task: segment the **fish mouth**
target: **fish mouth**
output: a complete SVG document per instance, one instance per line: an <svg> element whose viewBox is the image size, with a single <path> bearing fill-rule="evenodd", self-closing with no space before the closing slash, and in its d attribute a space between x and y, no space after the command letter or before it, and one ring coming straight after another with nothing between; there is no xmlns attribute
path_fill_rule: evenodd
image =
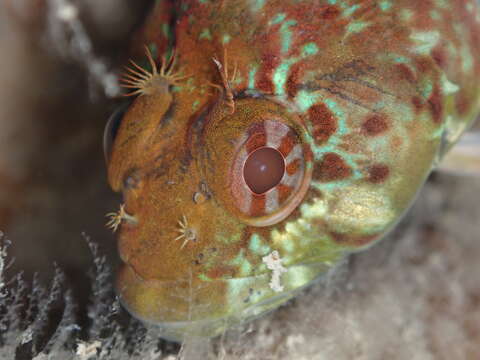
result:
<svg viewBox="0 0 480 360"><path fill-rule="evenodd" d="M179 297L178 290L180 285L178 280L147 280L136 274L134 269L126 263L119 271L115 289L121 304L129 313L150 328L156 329L161 337L171 341L180 342L192 336L197 337L210 338L220 335L231 328L259 317L291 299L297 292L287 292L265 297L259 301L248 304L243 300L239 300L237 304L218 303L212 294L219 291L228 280L218 279L204 284L202 289L183 289L187 294ZM240 282L246 280L256 283L257 277L235 279ZM133 276L136 283L126 283L126 278ZM182 310L178 305L183 302L190 305ZM200 290L205 296L199 295L200 300L194 296ZM270 276L266 273L264 281L268 282ZM193 303L198 307L198 312L191 304ZM149 296L155 299L145 299Z"/></svg>
<svg viewBox="0 0 480 360"><path fill-rule="evenodd" d="M192 277L188 279L168 279L160 280L143 278L136 273L133 267L128 264L124 264L117 273L116 286L116 292L123 307L133 316L149 326L159 329L160 336L173 341L181 341L187 337L192 336L208 338L217 336L233 327L255 319L276 308L290 299L325 271L323 265L316 264L291 266L283 276L285 289L280 292L274 291L270 285L273 274L269 273L248 277L205 281Z"/></svg>

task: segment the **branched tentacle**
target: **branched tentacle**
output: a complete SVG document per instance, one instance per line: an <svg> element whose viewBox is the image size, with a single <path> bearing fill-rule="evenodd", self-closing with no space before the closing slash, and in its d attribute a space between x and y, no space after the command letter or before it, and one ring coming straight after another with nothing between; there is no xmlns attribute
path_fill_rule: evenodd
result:
<svg viewBox="0 0 480 360"><path fill-rule="evenodd" d="M151 71L146 70L132 60L130 60L131 66L125 68L126 72L122 75L121 82L121 86L128 89L136 89L136 90L126 94L124 96L147 95L155 93L157 91L164 91L171 85L177 85L183 80L190 76L181 75L175 70L176 60L176 54L175 50L167 61L163 56L159 69L148 47L145 45L147 61L150 65Z"/></svg>
<svg viewBox="0 0 480 360"><path fill-rule="evenodd" d="M222 85L215 84L210 82L209 85L218 89L223 92L228 106L231 110L232 115L235 111L235 104L233 91L230 85L235 79L237 72L237 64L235 62L232 76L229 79L228 63L227 52L225 48L224 50L223 59L223 63L216 58L212 58L212 59L216 66L219 72L222 81Z"/></svg>

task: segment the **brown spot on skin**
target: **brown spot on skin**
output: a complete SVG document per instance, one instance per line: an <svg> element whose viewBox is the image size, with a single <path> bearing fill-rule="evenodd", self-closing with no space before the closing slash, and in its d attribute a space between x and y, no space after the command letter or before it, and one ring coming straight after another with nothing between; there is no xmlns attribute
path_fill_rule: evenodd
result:
<svg viewBox="0 0 480 360"><path fill-rule="evenodd" d="M375 115L369 117L362 125L362 128L365 134L369 136L376 136L381 134L388 130L388 124L386 120L384 115L374 114Z"/></svg>
<svg viewBox="0 0 480 360"><path fill-rule="evenodd" d="M429 58L423 57L422 58L418 58L416 62L417 68L420 73L425 73L429 71L431 67L432 63L432 62Z"/></svg>
<svg viewBox="0 0 480 360"><path fill-rule="evenodd" d="M256 88L267 94L274 94L274 85L272 81L272 75L273 69L275 69L278 64L278 60L276 56L272 54L265 54L262 58L262 71L258 71L259 76L256 82Z"/></svg>
<svg viewBox="0 0 480 360"><path fill-rule="evenodd" d="M440 87L436 84L430 97L428 101L432 115L434 123L439 124L442 122L443 118L443 108L441 92Z"/></svg>
<svg viewBox="0 0 480 360"><path fill-rule="evenodd" d="M334 241L342 245L356 247L361 247L371 243L379 236L377 234L369 235L352 235L334 232L331 232L330 234Z"/></svg>
<svg viewBox="0 0 480 360"><path fill-rule="evenodd" d="M335 117L332 112L328 109L326 105L322 104L312 106L308 111L308 113L313 129L313 135L317 143L323 143L329 139L337 130L337 122Z"/></svg>
<svg viewBox="0 0 480 360"><path fill-rule="evenodd" d="M286 85L286 90L289 97L292 98L296 96L298 91L298 89L297 85L299 84L300 80L300 75L301 67L297 65L293 66L289 74Z"/></svg>
<svg viewBox="0 0 480 360"><path fill-rule="evenodd" d="M444 48L442 47L435 47L437 48L433 49L431 54L433 59L440 68L445 69L447 68L447 64L446 63L447 59Z"/></svg>
<svg viewBox="0 0 480 360"><path fill-rule="evenodd" d="M388 178L390 171L388 166L381 164L375 164L368 169L368 181L375 184L381 183L385 181Z"/></svg>
<svg viewBox="0 0 480 360"><path fill-rule="evenodd" d="M422 109L424 105L423 101L422 100L419 96L415 96L413 97L412 98L412 103L414 106L416 113L419 113Z"/></svg>
<svg viewBox="0 0 480 360"><path fill-rule="evenodd" d="M326 20L330 20L334 19L338 17L340 13L340 10L335 6L329 6L321 13L321 17Z"/></svg>
<svg viewBox="0 0 480 360"><path fill-rule="evenodd" d="M325 182L340 180L350 177L352 173L352 170L340 156L334 153L326 153L321 162L314 168L313 175L314 179L316 179Z"/></svg>
<svg viewBox="0 0 480 360"><path fill-rule="evenodd" d="M417 79L417 78L414 72L413 71L408 65L401 63L402 64L397 64L396 67L398 71L400 74L401 78L411 83L415 83Z"/></svg>

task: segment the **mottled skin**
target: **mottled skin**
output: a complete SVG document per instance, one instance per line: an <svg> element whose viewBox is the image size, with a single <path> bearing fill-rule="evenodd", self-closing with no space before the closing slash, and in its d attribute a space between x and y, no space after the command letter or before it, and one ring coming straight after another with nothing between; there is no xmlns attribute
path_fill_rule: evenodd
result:
<svg viewBox="0 0 480 360"><path fill-rule="evenodd" d="M178 71L190 77L174 87L165 79L152 91L136 98L124 116L114 144L108 169L111 188L123 192L127 213L135 217L137 222L124 221L119 236L119 252L124 264L118 273L117 288L124 305L139 319L164 326L167 336L178 339L189 333L211 336L223 331L229 322L246 320L280 305L350 252L365 248L383 236L401 217L436 163L480 112L480 16L476 1L456 0L340 1L250 0L194 1L158 2L136 44L147 44L157 56L175 47ZM235 198L239 180L233 164L257 125L271 119L293 130L292 146L299 144L301 177L272 213L264 210L265 199L252 199L257 209L242 210L242 196ZM273 274L261 259L276 250L288 271L280 276L284 290L278 293L268 285ZM212 58L222 61L230 81L225 85ZM192 236L179 238L179 220ZM234 98L234 108L228 97L230 87ZM253 148L265 140L252 140ZM235 66L238 74L231 80ZM210 83L221 85L220 91Z"/></svg>

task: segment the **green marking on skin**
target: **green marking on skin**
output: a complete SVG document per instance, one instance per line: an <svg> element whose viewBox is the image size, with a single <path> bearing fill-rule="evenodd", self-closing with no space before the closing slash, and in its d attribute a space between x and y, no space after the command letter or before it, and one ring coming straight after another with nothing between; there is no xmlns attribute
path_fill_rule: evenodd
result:
<svg viewBox="0 0 480 360"><path fill-rule="evenodd" d="M258 69L258 65L255 64L250 70L249 72L248 83L248 88L250 89L254 89L255 87L255 79L256 73Z"/></svg>
<svg viewBox="0 0 480 360"><path fill-rule="evenodd" d="M435 10L431 10L433 11L430 11L430 17L434 20L440 20L441 18L441 16L439 12Z"/></svg>
<svg viewBox="0 0 480 360"><path fill-rule="evenodd" d="M448 95L453 94L459 91L459 86L453 83L448 80L445 74L442 74L441 81L443 91L445 95Z"/></svg>
<svg viewBox="0 0 480 360"><path fill-rule="evenodd" d="M400 12L400 16L403 21L408 22L412 19L413 15L413 11L409 9L402 9Z"/></svg>
<svg viewBox="0 0 480 360"><path fill-rule="evenodd" d="M272 25L278 24L284 21L286 17L286 14L284 13L280 13L276 15L275 16L272 20L271 20L269 24Z"/></svg>
<svg viewBox="0 0 480 360"><path fill-rule="evenodd" d="M353 14L356 10L360 8L360 5L356 4L358 5L354 5L344 10L344 13L343 13L345 17L348 17Z"/></svg>
<svg viewBox="0 0 480 360"><path fill-rule="evenodd" d="M295 57L287 59L277 67L273 76L273 82L275 86L275 93L282 96L285 95L285 84L287 80L290 67L296 62L305 58L309 56L315 55L319 50L315 43L307 43L303 48L300 57Z"/></svg>
<svg viewBox="0 0 480 360"><path fill-rule="evenodd" d="M424 32L417 32L410 35L410 39L417 43L417 46L414 47L414 49L417 53L428 55L433 48L437 45L440 39L440 35L438 31L426 31Z"/></svg>
<svg viewBox="0 0 480 360"><path fill-rule="evenodd" d="M296 104L300 111L301 112L305 112L313 105L317 102L317 98L320 97L320 94L316 92L311 92L304 90L300 90L297 94L295 100Z"/></svg>
<svg viewBox="0 0 480 360"><path fill-rule="evenodd" d="M318 47L315 43L311 42L313 43L308 43L305 45L304 45L302 53L303 57L314 55L319 51Z"/></svg>
<svg viewBox="0 0 480 360"><path fill-rule="evenodd" d="M350 23L347 27L347 34L356 33L360 32L370 24L369 22L353 22L355 23Z"/></svg>
<svg viewBox="0 0 480 360"><path fill-rule="evenodd" d="M212 37L209 29L207 28L206 28L202 30L199 36L200 41L201 39L212 40Z"/></svg>
<svg viewBox="0 0 480 360"><path fill-rule="evenodd" d="M389 0L384 0L380 2L380 9L383 11L387 11L391 8L391 4Z"/></svg>
<svg viewBox="0 0 480 360"><path fill-rule="evenodd" d="M289 70L292 64L293 64L298 60L295 58L290 58L292 59L287 59L282 63L278 66L273 76L273 82L275 86L275 90L276 94L281 95L285 95L285 85L288 75Z"/></svg>
<svg viewBox="0 0 480 360"><path fill-rule="evenodd" d="M192 109L195 111L198 107L200 103L200 102L199 100L195 100L192 105Z"/></svg>
<svg viewBox="0 0 480 360"><path fill-rule="evenodd" d="M290 29L290 27L294 26L298 23L294 20L288 20L282 24L280 28L280 32L282 37L282 47L281 49L282 53L287 53L290 48L290 47L292 40L292 32Z"/></svg>
<svg viewBox="0 0 480 360"><path fill-rule="evenodd" d="M212 281L212 279L206 275L204 274L199 274L198 277L200 280L205 281Z"/></svg>
<svg viewBox="0 0 480 360"><path fill-rule="evenodd" d="M428 81L423 87L421 91L424 99L428 99L431 95L433 90L433 86L431 82Z"/></svg>
<svg viewBox="0 0 480 360"><path fill-rule="evenodd" d="M253 4L252 5L252 9L255 13L256 12L262 9L265 4L265 0L254 0Z"/></svg>
<svg viewBox="0 0 480 360"><path fill-rule="evenodd" d="M231 38L232 37L228 34L224 34L222 38L222 43L224 44L228 44L230 42Z"/></svg>
<svg viewBox="0 0 480 360"><path fill-rule="evenodd" d="M249 250L253 252L255 254L261 256L268 254L271 250L269 246L263 242L261 237L257 234L252 234L250 238L249 246Z"/></svg>
<svg viewBox="0 0 480 360"><path fill-rule="evenodd" d="M249 261L245 258L245 249L241 249L237 256L228 263L233 266L239 267L240 272L239 276L246 276L250 275L251 270L252 266Z"/></svg>
<svg viewBox="0 0 480 360"><path fill-rule="evenodd" d="M467 73L471 71L473 67L473 58L469 49L467 46L463 45L461 50L462 66L462 70L466 73Z"/></svg>

